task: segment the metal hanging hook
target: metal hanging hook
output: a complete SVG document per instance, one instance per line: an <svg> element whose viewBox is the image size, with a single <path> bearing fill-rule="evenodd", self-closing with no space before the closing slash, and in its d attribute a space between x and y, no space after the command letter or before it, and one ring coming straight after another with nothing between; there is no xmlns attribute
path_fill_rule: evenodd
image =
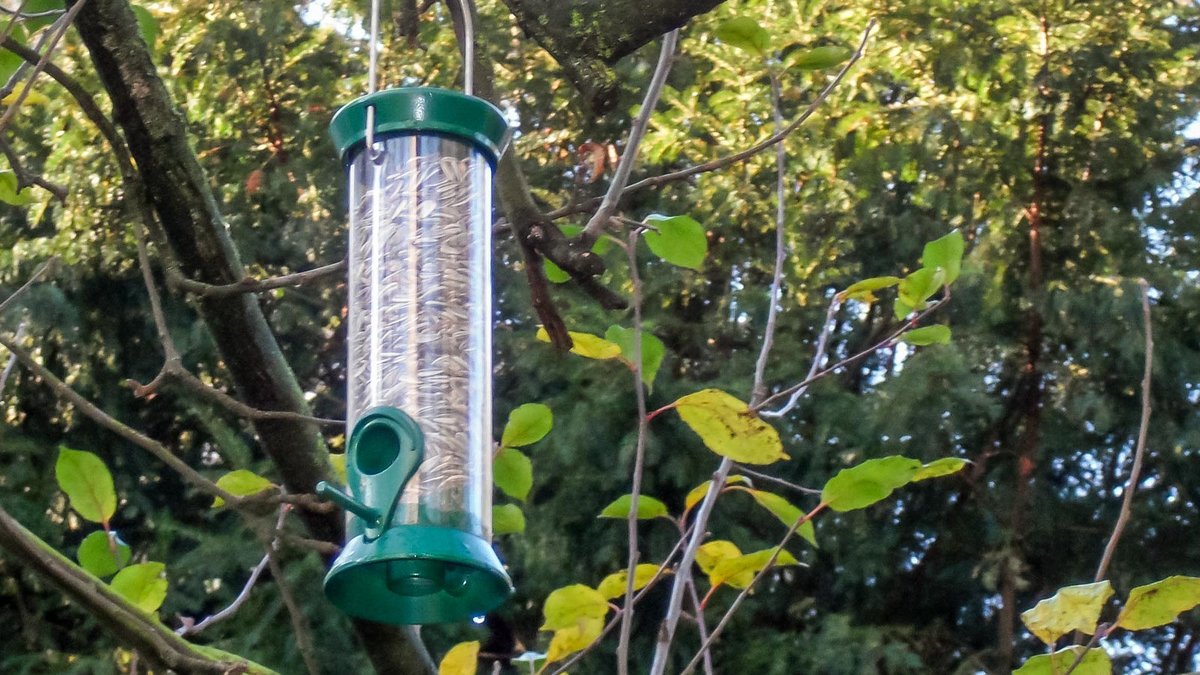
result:
<svg viewBox="0 0 1200 675"><path fill-rule="evenodd" d="M473 15L470 0L459 0L462 17L464 33L463 55L464 63L464 93L469 96L473 95L474 71L474 38Z"/></svg>
<svg viewBox="0 0 1200 675"><path fill-rule="evenodd" d="M369 54L368 77L368 94L374 94L377 89L377 72L380 4L380 0L371 0L368 54ZM369 159L379 164L384 154L376 149L374 136L375 128L376 110L374 105L369 105L366 111L366 141Z"/></svg>

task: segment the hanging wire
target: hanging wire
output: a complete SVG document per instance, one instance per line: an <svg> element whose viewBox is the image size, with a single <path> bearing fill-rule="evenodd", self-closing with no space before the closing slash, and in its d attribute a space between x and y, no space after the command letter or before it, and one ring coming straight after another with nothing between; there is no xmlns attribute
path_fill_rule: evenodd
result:
<svg viewBox="0 0 1200 675"><path fill-rule="evenodd" d="M370 17L370 33L368 49L369 55L368 78L368 94L374 94L377 89L377 76L380 0L371 0ZM376 110L374 105L368 105L366 112L366 143L371 159L379 159L375 147L374 138Z"/></svg>
<svg viewBox="0 0 1200 675"><path fill-rule="evenodd" d="M464 63L464 93L469 96L473 95L474 71L474 38L473 15L470 4L470 0L459 0L462 17L464 33L463 55Z"/></svg>

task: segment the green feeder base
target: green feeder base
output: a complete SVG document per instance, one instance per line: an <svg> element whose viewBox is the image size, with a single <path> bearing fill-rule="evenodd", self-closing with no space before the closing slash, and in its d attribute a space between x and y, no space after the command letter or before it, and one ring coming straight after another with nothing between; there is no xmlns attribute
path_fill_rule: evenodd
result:
<svg viewBox="0 0 1200 675"><path fill-rule="evenodd" d="M325 594L339 609L354 617L390 624L426 624L464 621L482 615L498 606L513 593L512 583L490 545L480 537L454 529L422 525L390 527L377 539L366 541L363 536L354 537L345 547L325 579Z"/></svg>

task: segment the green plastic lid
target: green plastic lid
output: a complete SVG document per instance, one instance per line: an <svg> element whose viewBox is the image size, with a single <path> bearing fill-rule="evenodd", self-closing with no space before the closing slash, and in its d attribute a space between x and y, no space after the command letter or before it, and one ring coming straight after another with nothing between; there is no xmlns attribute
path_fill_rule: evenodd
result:
<svg viewBox="0 0 1200 675"><path fill-rule="evenodd" d="M494 165L507 141L509 129L506 119L499 109L487 101L455 91L436 88L414 87L389 89L361 97L341 108L334 116L330 125L330 133L341 157L345 160L366 142L367 107L375 106L375 135L427 132L455 137L472 143L488 156L490 162Z"/></svg>

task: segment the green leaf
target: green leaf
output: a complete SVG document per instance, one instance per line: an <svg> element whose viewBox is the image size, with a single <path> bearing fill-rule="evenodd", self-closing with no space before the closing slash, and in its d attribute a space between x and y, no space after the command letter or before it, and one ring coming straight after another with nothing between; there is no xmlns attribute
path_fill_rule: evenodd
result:
<svg viewBox="0 0 1200 675"><path fill-rule="evenodd" d="M81 566L90 573L101 578L112 575L127 564L131 557L131 549L119 536L115 531L110 534L103 531L95 531L88 535L81 543L77 552L77 558Z"/></svg>
<svg viewBox="0 0 1200 675"><path fill-rule="evenodd" d="M216 481L217 485L234 496L241 497L253 495L273 487L274 483L248 470L240 469L225 474ZM212 507L217 508L225 505L225 501L220 497L215 497Z"/></svg>
<svg viewBox="0 0 1200 675"><path fill-rule="evenodd" d="M784 526L790 528L805 515L804 511L790 503L787 499L774 493L746 488L738 487L734 489L749 493L755 501L782 522ZM815 547L817 546L814 527L810 520L799 527L796 533Z"/></svg>
<svg viewBox="0 0 1200 675"><path fill-rule="evenodd" d="M651 388L665 355L665 347L661 340L648 331L642 330L641 343L642 372L644 385ZM629 364L633 364L633 328L627 329L617 325L609 326L605 334L605 339L620 346L622 359Z"/></svg>
<svg viewBox="0 0 1200 675"><path fill-rule="evenodd" d="M934 478L941 477L957 473L970 463L969 460L953 457L945 457L923 465L913 476L912 482L918 482Z"/></svg>
<svg viewBox="0 0 1200 675"><path fill-rule="evenodd" d="M475 675L478 669L478 658L480 647L479 641L457 643L446 653L439 665L438 675Z"/></svg>
<svg viewBox="0 0 1200 675"><path fill-rule="evenodd" d="M108 522L115 512L117 503L112 476L103 461L95 454L85 451L78 451L60 447L55 469L56 477L59 487L68 497L71 506L80 516L89 521L103 524Z"/></svg>
<svg viewBox="0 0 1200 675"><path fill-rule="evenodd" d="M1112 675L1112 665L1109 657L1103 648L1088 649L1082 646L1072 646L1049 654L1043 654L1030 658L1018 669L1013 671L1012 675L1064 675L1078 657L1081 651L1086 650L1086 654L1071 675Z"/></svg>
<svg viewBox="0 0 1200 675"><path fill-rule="evenodd" d="M569 282L571 279L570 275L550 260L543 258L543 268L547 279L552 283L559 284Z"/></svg>
<svg viewBox="0 0 1200 675"><path fill-rule="evenodd" d="M609 608L607 599L597 590L582 584L575 584L551 591L543 606L544 623L539 630L556 631L572 627L581 619L603 619L607 613Z"/></svg>
<svg viewBox="0 0 1200 675"><path fill-rule="evenodd" d="M36 197L30 189L26 188L18 191L18 180L14 172L8 170L0 171L0 201L15 206L24 206L37 201Z"/></svg>
<svg viewBox="0 0 1200 675"><path fill-rule="evenodd" d="M728 559L718 562L708 574L710 582L713 586L727 585L736 588L744 588L750 584L756 574L766 566L778 547L774 547ZM772 566L776 567L798 565L799 561L790 553L781 549Z"/></svg>
<svg viewBox="0 0 1200 675"><path fill-rule="evenodd" d="M159 31L158 22L150 11L145 7L138 5L133 5L132 9L135 15L139 28L140 34L153 53Z"/></svg>
<svg viewBox="0 0 1200 675"><path fill-rule="evenodd" d="M926 308L926 301L940 288L944 273L932 268L920 268L909 275L899 283L899 300L912 309L920 310Z"/></svg>
<svg viewBox="0 0 1200 675"><path fill-rule="evenodd" d="M679 398L673 405L683 421L698 434L706 446L718 455L749 464L770 464L789 457L784 451L778 432L750 410L747 404L721 390L707 389Z"/></svg>
<svg viewBox="0 0 1200 675"><path fill-rule="evenodd" d="M592 334L568 331L569 337L574 341L570 352L588 358L602 360L617 358L621 352L620 347L597 336ZM539 327L536 337L539 341L550 343L550 338L544 327Z"/></svg>
<svg viewBox="0 0 1200 675"><path fill-rule="evenodd" d="M685 497L685 509L689 510L701 501L707 493L712 481L710 480L702 483L691 490ZM732 475L727 477L724 485L728 486L735 483L742 483L748 485L752 484L749 478L741 475Z"/></svg>
<svg viewBox="0 0 1200 675"><path fill-rule="evenodd" d="M637 505L637 520L646 520L660 517L669 518L669 512L667 506L661 501L655 498L640 494ZM600 514L599 518L608 518L623 519L627 518L630 512L632 503L632 495L627 494L618 498L604 508Z"/></svg>
<svg viewBox="0 0 1200 675"><path fill-rule="evenodd" d="M890 456L866 461L858 465L842 470L827 482L822 491L822 501L835 511L846 511L862 509L886 498L896 489L911 482L917 471L922 468L922 464L916 460L901 456Z"/></svg>
<svg viewBox="0 0 1200 675"><path fill-rule="evenodd" d="M628 570L623 569L605 577L597 587L597 591L604 597L609 600L624 596L627 586ZM655 564L640 564L635 567L634 582L634 591L639 590L647 585L658 573L660 566ZM663 574L671 573L668 571Z"/></svg>
<svg viewBox="0 0 1200 675"><path fill-rule="evenodd" d="M645 223L654 227L657 231L646 231L643 236L652 252L667 262L677 266L698 270L702 267L708 246L705 230L701 224L688 216L672 216L652 215L644 219Z"/></svg>
<svg viewBox="0 0 1200 675"><path fill-rule="evenodd" d="M913 307L905 302L901 298L897 298L894 302L894 315L897 320L903 320L913 311Z"/></svg>
<svg viewBox="0 0 1200 675"><path fill-rule="evenodd" d="M498 535L524 533L526 526L525 516L518 506L513 504L505 504L493 507L492 518L493 534Z"/></svg>
<svg viewBox="0 0 1200 675"><path fill-rule="evenodd" d="M1200 578L1184 576L1172 576L1157 582L1132 589L1115 625L1128 630L1140 630L1165 625L1174 621L1179 614L1192 609L1200 605Z"/></svg>
<svg viewBox="0 0 1200 675"><path fill-rule="evenodd" d="M1033 608L1022 613L1021 618L1028 629L1046 644L1052 645L1062 636L1077 630L1088 635L1094 634L1102 610L1106 602L1113 594L1111 583L1107 581L1061 588L1053 597L1041 601Z"/></svg>
<svg viewBox="0 0 1200 675"><path fill-rule="evenodd" d="M942 269L944 276L944 284L949 285L958 278L961 270L961 263L965 248L963 236L959 230L955 230L950 233L925 245L921 261L923 266L930 269Z"/></svg>
<svg viewBox="0 0 1200 675"><path fill-rule="evenodd" d="M785 67L789 69L814 70L826 69L840 64L849 59L853 52L847 48L835 46L820 46L807 50L798 50L791 52L785 60Z"/></svg>
<svg viewBox="0 0 1200 675"><path fill-rule="evenodd" d="M905 333L902 337L902 341L915 346L926 346L934 344L949 344L951 337L951 331L949 327L942 325L932 325L914 329Z"/></svg>
<svg viewBox="0 0 1200 675"><path fill-rule="evenodd" d="M523 447L534 443L545 437L553 427L553 416L549 407L540 403L526 403L516 408L510 413L503 431L501 441L502 447Z"/></svg>
<svg viewBox="0 0 1200 675"><path fill-rule="evenodd" d="M153 613L162 605L168 590L168 581L164 576L165 564L157 562L145 562L122 568L111 581L110 586L115 592L145 612Z"/></svg>
<svg viewBox="0 0 1200 675"><path fill-rule="evenodd" d="M874 291L879 290L897 285L902 281L899 277L891 276L883 276L865 279L855 283L839 293L842 300L850 299L866 301L870 302L875 300Z"/></svg>
<svg viewBox="0 0 1200 675"><path fill-rule="evenodd" d="M520 451L512 448L502 448L495 458L493 464L493 474L495 485L507 495L523 502L527 499L533 481L532 465L530 459Z"/></svg>
<svg viewBox="0 0 1200 675"><path fill-rule="evenodd" d="M715 32L716 37L723 43L761 55L765 55L770 48L770 34L753 19L748 17L738 17L725 22L718 27Z"/></svg>

